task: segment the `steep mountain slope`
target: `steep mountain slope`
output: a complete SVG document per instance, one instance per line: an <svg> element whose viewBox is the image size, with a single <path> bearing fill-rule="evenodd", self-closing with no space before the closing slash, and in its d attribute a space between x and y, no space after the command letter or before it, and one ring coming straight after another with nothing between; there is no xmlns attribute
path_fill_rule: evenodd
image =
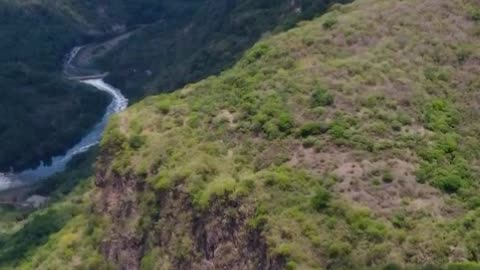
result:
<svg viewBox="0 0 480 270"><path fill-rule="evenodd" d="M478 169L479 131L475 121L478 117L479 27L477 2L436 0L416 1L359 0L354 4L334 7L327 15L282 34L266 39L247 52L232 69L172 94L149 98L134 106L112 122L103 142L97 172L93 209L104 228L100 253L121 269L356 269L383 267L391 263L410 266L435 265L478 260ZM477 269L464 263L448 269ZM392 264L385 269L399 269Z"/></svg>
<svg viewBox="0 0 480 270"><path fill-rule="evenodd" d="M122 89L130 97L137 99L150 94L174 90L185 85L221 71L233 64L246 49L250 47L263 35L268 35L270 31L287 29L302 19L310 18L326 9L331 3L345 3L349 0L283 0L279 1L265 0L251 0L245 1L233 0L204 0L202 1L183 1L181 8L174 8L165 4L169 11L162 19L140 30L128 40L97 61L103 69L111 71L110 81Z"/></svg>
<svg viewBox="0 0 480 270"><path fill-rule="evenodd" d="M479 269L480 213L478 195L480 132L477 122L480 61L480 2L472 0L358 0L347 6L335 5L327 14L288 31L266 38L247 51L231 69L173 93L147 98L112 120L102 143L93 187L86 188L70 201L55 205L71 217L59 231L49 235L46 244L32 247L27 256L13 265L20 269L357 269L414 269L430 265L427 269ZM77 211L68 212L60 206L74 206ZM14 234L23 236L27 226Z"/></svg>
<svg viewBox="0 0 480 270"><path fill-rule="evenodd" d="M0 108L2 115L0 122L0 139L3 143L0 153L0 171L7 171L13 168L17 170L37 165L41 160L47 160L55 154L59 154L77 141L101 116L108 101L103 95L76 85L61 79L62 63L66 53L75 45L82 44L94 39L117 34L136 24L152 22L154 16L162 17L165 11L159 1L125 1L121 0L89 1L72 1L68 0L56 1L47 0L37 1L11 1L1 0L0 5L0 62L0 93L3 97L0 101Z"/></svg>
<svg viewBox="0 0 480 270"><path fill-rule="evenodd" d="M12 168L24 168L38 164L40 160L44 160L55 154L61 154L69 145L73 145L81 136L97 122L108 104L108 98L85 86L73 84L62 80L53 75L46 72L39 72L22 65L10 65L0 70L1 95L0 104L0 139L1 143L0 158L0 172L4 172Z"/></svg>
<svg viewBox="0 0 480 270"><path fill-rule="evenodd" d="M108 101L105 96L61 79L61 71L63 58L70 48L85 37L80 23L51 6L39 2L17 1L0 1L0 34L2 38L0 42L0 95L0 109L2 117L0 121L0 138L3 143L0 152L0 171L6 171L11 168L20 169L33 166L55 154L59 154L69 146L75 143L85 131L92 127L101 115Z"/></svg>
<svg viewBox="0 0 480 270"><path fill-rule="evenodd" d="M0 56L1 68L6 75L0 78L3 94L10 97L1 101L0 105L5 116L0 123L0 139L10 142L0 154L0 171L19 170L35 166L62 152L81 138L100 116L107 101L105 97L92 91L76 91L76 86L60 79L62 63L66 53L75 45L110 38L133 28L141 26L135 35L102 59L102 70L113 70L112 79L131 97L144 97L152 85L159 89L173 89L186 83L220 71L235 60L242 51L247 48L265 32L279 25L285 26L323 10L331 1L320 0L276 3L269 1L208 1L200 0L166 1L153 1L145 0L132 2L123 0L79 1L64 0L60 1L43 0L39 1L0 1L1 28ZM156 79L141 73L130 74L132 70L137 69L157 73Z"/></svg>

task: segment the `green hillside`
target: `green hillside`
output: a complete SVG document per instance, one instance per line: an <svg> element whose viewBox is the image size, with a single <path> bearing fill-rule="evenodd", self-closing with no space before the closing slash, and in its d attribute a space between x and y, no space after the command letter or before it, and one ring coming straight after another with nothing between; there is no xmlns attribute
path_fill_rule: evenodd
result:
<svg viewBox="0 0 480 270"><path fill-rule="evenodd" d="M479 45L478 3L459 1L413 1L360 0L351 5L333 7L329 13L288 32L265 39L250 49L232 69L174 93L146 99L113 122L103 142L97 173L97 213L108 214L106 243L110 249L106 256L120 265L135 264L135 258L154 269L191 269L201 265L203 259L231 270L237 264L253 265L251 269L277 269L276 263L288 269L357 269L382 266L392 263L400 265L444 265L451 262L476 261L478 257L478 166L479 139L477 102ZM120 249L121 243L138 241L144 252L136 254L137 247ZM126 196L119 202L111 203L120 193ZM252 243L249 236L260 243Z"/></svg>
<svg viewBox="0 0 480 270"><path fill-rule="evenodd" d="M333 3L346 3L350 0L307 0L297 1L283 0L277 1L265 0L232 1L228 0L186 0L172 2L165 1L165 16L137 32L128 40L97 61L103 69L111 71L109 81L121 88L126 95L136 100L155 93L171 91L190 83L218 73L234 64L245 50L249 48L260 38L289 28L301 19L309 19L323 12Z"/></svg>
<svg viewBox="0 0 480 270"><path fill-rule="evenodd" d="M9 142L0 153L0 171L19 170L35 166L62 152L80 139L101 116L108 101L103 95L90 91L77 91L80 87L64 81L61 77L62 62L71 48L76 45L105 40L140 26L145 27L132 38L102 58L100 70L112 71L112 80L130 97L138 98L150 94L152 83L155 88L171 90L192 81L220 71L230 64L263 33L279 25L287 25L325 9L329 1L317 0L291 6L287 1L276 3L267 0L234 3L198 0L168 1L155 1L145 0L132 2L124 0L78 1L65 0L17 1L1 0L0 5L0 37L0 68L4 75L0 76L1 94L7 97L0 101L0 107L4 117L0 121L0 140ZM145 70L147 66L152 66L151 70L157 74L154 79L144 73L129 76L133 66ZM193 25L191 37L182 31L188 25Z"/></svg>
<svg viewBox="0 0 480 270"><path fill-rule="evenodd" d="M101 143L93 177L83 181L91 161L79 161L78 169L52 180L59 189L49 207L29 215L19 223L5 219L0 240L0 267L7 269L269 269L383 269L480 270L480 215L479 184L480 138L478 91L480 84L480 4L475 0L356 0L353 4L332 6L327 14L263 38L251 48L229 69L172 93L146 98L112 120ZM160 81L164 72L151 73L156 78ZM72 189L77 180L83 183ZM9 211L4 216L13 219Z"/></svg>

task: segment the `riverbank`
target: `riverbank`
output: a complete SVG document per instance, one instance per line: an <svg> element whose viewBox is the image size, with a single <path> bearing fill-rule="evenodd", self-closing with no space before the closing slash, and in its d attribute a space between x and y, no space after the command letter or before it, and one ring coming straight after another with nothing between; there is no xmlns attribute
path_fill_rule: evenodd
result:
<svg viewBox="0 0 480 270"><path fill-rule="evenodd" d="M9 174L2 174L0 177L0 190L7 190L14 189L30 185L47 178L57 173L64 171L68 162L77 155L87 151L92 147L98 144L108 121L111 115L119 112L125 109L128 105L128 100L122 94L120 90L104 82L101 75L106 73L100 73L96 74L92 73L85 73L85 69L77 64L76 60L79 54L85 47L74 47L66 60L64 67L64 75L68 77L75 79L75 75L79 76L77 81L90 86L99 91L106 93L111 97L111 101L107 108L101 120L76 144L65 152L65 154L58 156L52 158L52 162L48 164L41 164L35 168L26 170L19 173ZM96 46L94 44L88 46Z"/></svg>

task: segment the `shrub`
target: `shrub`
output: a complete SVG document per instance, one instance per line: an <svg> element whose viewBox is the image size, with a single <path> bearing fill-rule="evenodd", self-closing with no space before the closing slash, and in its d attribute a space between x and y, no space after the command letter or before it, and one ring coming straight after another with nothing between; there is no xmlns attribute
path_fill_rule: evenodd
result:
<svg viewBox="0 0 480 270"><path fill-rule="evenodd" d="M313 107L324 106L329 106L333 105L334 101L334 96L327 91L327 90L323 88L319 88L314 91L311 97L311 102Z"/></svg>
<svg viewBox="0 0 480 270"><path fill-rule="evenodd" d="M160 100L162 101L158 102L156 106L158 111L163 114L168 114L170 110L171 106L171 104L169 100Z"/></svg>
<svg viewBox="0 0 480 270"><path fill-rule="evenodd" d="M348 255L352 252L352 247L349 243L341 241L335 241L329 245L327 249L327 253L329 257L334 258L344 257Z"/></svg>
<svg viewBox="0 0 480 270"><path fill-rule="evenodd" d="M454 173L449 173L449 174L437 177L433 182L433 185L442 190L448 193L454 193L458 191L462 187L466 186L466 181L460 176Z"/></svg>
<svg viewBox="0 0 480 270"><path fill-rule="evenodd" d="M438 140L435 144L435 148L444 153L445 154L451 154L458 150L458 141L459 139L457 134L451 133L447 133L447 134L440 136Z"/></svg>
<svg viewBox="0 0 480 270"><path fill-rule="evenodd" d="M127 139L125 135L119 130L118 125L118 118L114 116L110 121L105 131L102 139L100 145L102 149L116 150L120 150L123 149L124 145L127 141Z"/></svg>
<svg viewBox="0 0 480 270"><path fill-rule="evenodd" d="M432 68L427 68L424 70L424 74L425 78L433 82L438 82L442 81L444 82L448 82L450 78L449 79L449 74L447 70L438 68L439 67L430 67Z"/></svg>
<svg viewBox="0 0 480 270"><path fill-rule="evenodd" d="M480 8L472 5L472 6L469 7L468 12L471 19L475 21L480 21Z"/></svg>
<svg viewBox="0 0 480 270"><path fill-rule="evenodd" d="M290 113L285 110L284 106L281 101L276 98L271 99L266 101L260 109L252 118L252 129L256 132L264 132L270 140L276 138L289 133L294 126L294 121Z"/></svg>
<svg viewBox="0 0 480 270"><path fill-rule="evenodd" d="M246 53L245 58L247 62L249 64L254 62L261 58L269 52L270 50L269 46L266 44L259 44L255 46L250 50Z"/></svg>
<svg viewBox="0 0 480 270"><path fill-rule="evenodd" d="M368 128L371 134L379 136L385 135L389 129L385 123L380 121L375 121L377 122L372 123Z"/></svg>
<svg viewBox="0 0 480 270"><path fill-rule="evenodd" d="M289 190L292 186L292 178L289 171L288 171L284 169L278 169L278 170L274 172L270 172L266 173L264 177L265 185L271 187L275 186L285 191L285 190Z"/></svg>
<svg viewBox="0 0 480 270"><path fill-rule="evenodd" d="M459 63L463 63L472 55L474 50L472 47L465 45L461 45L456 49L456 53L457 59ZM480 10L478 14L480 21Z"/></svg>
<svg viewBox="0 0 480 270"><path fill-rule="evenodd" d="M302 141L302 143L303 147L306 148L311 148L315 145L316 139L315 137L308 137L306 138Z"/></svg>
<svg viewBox="0 0 480 270"><path fill-rule="evenodd" d="M297 269L297 265L295 261L290 261L292 260L288 261L285 267L286 270L293 270Z"/></svg>
<svg viewBox="0 0 480 270"><path fill-rule="evenodd" d="M220 197L234 192L236 188L237 184L235 180L227 176L225 177L219 177L210 182L203 191L197 194L195 202L201 207L203 208L208 206L212 198L216 197Z"/></svg>
<svg viewBox="0 0 480 270"><path fill-rule="evenodd" d="M332 196L331 196L330 192L323 188L318 188L315 193L315 194L312 198L311 202L314 209L318 211L325 209L329 207L330 201Z"/></svg>
<svg viewBox="0 0 480 270"><path fill-rule="evenodd" d="M424 120L427 128L434 131L447 132L453 128L457 123L458 119L457 113L446 100L438 99L433 101L424 108Z"/></svg>
<svg viewBox="0 0 480 270"><path fill-rule="evenodd" d="M391 127L393 131L401 131L403 125L402 124L402 123L396 120L391 123Z"/></svg>
<svg viewBox="0 0 480 270"><path fill-rule="evenodd" d="M400 122L403 125L408 125L412 124L412 120L411 119L407 114L403 113L399 113L396 118L396 121Z"/></svg>
<svg viewBox="0 0 480 270"><path fill-rule="evenodd" d="M346 122L342 120L335 120L330 127L329 131L328 131L331 136L336 139L348 139L353 135L350 131Z"/></svg>
<svg viewBox="0 0 480 270"><path fill-rule="evenodd" d="M132 149L137 150L142 147L145 143L146 141L146 137L141 135L132 135L129 140L129 144Z"/></svg>
<svg viewBox="0 0 480 270"><path fill-rule="evenodd" d="M263 126L263 130L269 139L273 139L281 137L282 133L279 128L273 121L270 121Z"/></svg>
<svg viewBox="0 0 480 270"><path fill-rule="evenodd" d="M324 21L323 26L323 28L326 29L330 29L335 25L336 25L338 21L337 20L335 17L329 17Z"/></svg>
<svg viewBox="0 0 480 270"><path fill-rule="evenodd" d="M285 132L289 131L293 126L293 120L291 116L287 113L281 113L278 118L278 127L280 131Z"/></svg>
<svg viewBox="0 0 480 270"><path fill-rule="evenodd" d="M383 182L388 183L392 183L394 181L394 177L391 171L390 170L386 170L384 173L382 178Z"/></svg>
<svg viewBox="0 0 480 270"><path fill-rule="evenodd" d="M305 137L303 138L308 137L312 135L317 135L325 133L329 130L329 125L326 123L317 123L313 122L311 123L307 123L303 126L301 128L299 132L300 136Z"/></svg>
<svg viewBox="0 0 480 270"><path fill-rule="evenodd" d="M362 106L369 108L373 108L379 105L380 104L384 103L386 99L384 95L380 95L376 94L377 95L371 95L361 101Z"/></svg>

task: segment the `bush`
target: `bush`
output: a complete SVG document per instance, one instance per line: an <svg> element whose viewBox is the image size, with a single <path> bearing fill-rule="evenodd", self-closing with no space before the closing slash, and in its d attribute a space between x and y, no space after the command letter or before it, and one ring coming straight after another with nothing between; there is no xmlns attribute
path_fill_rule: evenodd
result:
<svg viewBox="0 0 480 270"><path fill-rule="evenodd" d="M146 137L141 135L133 135L129 140L129 144L132 149L137 150L142 147L145 143L146 141Z"/></svg>
<svg viewBox="0 0 480 270"><path fill-rule="evenodd" d="M194 194L195 199L195 203L202 208L204 208L208 206L212 198L224 196L234 192L237 186L237 184L235 180L227 176L225 177L218 177L211 182L207 184L207 186L198 194Z"/></svg>
<svg viewBox="0 0 480 270"><path fill-rule="evenodd" d="M315 90L311 97L311 102L313 107L324 106L330 106L334 104L334 96L327 91L327 90L323 88L318 88L320 89Z"/></svg>
<svg viewBox="0 0 480 270"><path fill-rule="evenodd" d="M394 181L394 177L391 171L390 170L386 170L384 173L382 178L383 182L388 183L392 183Z"/></svg>
<svg viewBox="0 0 480 270"><path fill-rule="evenodd" d="M467 185L465 180L460 176L454 173L449 173L449 174L442 176L440 176L433 181L433 185L442 190L448 193L454 193L458 191L461 188Z"/></svg>
<svg viewBox="0 0 480 270"><path fill-rule="evenodd" d="M329 130L329 125L326 123L308 123L301 127L299 132L300 136L304 137L304 138L308 137L312 135L317 135L325 133Z"/></svg>
<svg viewBox="0 0 480 270"><path fill-rule="evenodd" d="M470 5L468 12L471 19L475 21L480 21L480 8L472 5L471 7Z"/></svg>
<svg viewBox="0 0 480 270"><path fill-rule="evenodd" d="M457 113L447 101L441 99L437 99L432 102L425 107L424 112L424 120L427 128L434 131L447 132L453 128L454 128L458 121Z"/></svg>
<svg viewBox="0 0 480 270"><path fill-rule="evenodd" d="M258 60L268 53L270 50L269 46L266 44L259 44L255 46L246 53L245 58L248 64L250 64Z"/></svg>
<svg viewBox="0 0 480 270"><path fill-rule="evenodd" d="M444 82L448 82L450 78L448 71L444 69L441 69L436 67L434 68L426 68L424 72L424 76L429 80L433 82L439 82L443 81Z"/></svg>
<svg viewBox="0 0 480 270"><path fill-rule="evenodd" d="M326 19L323 24L323 28L326 29L330 29L335 25L337 24L337 19L333 17L330 17Z"/></svg>
<svg viewBox="0 0 480 270"><path fill-rule="evenodd" d="M286 270L293 270L297 269L297 265L295 261L288 261L285 267Z"/></svg>
<svg viewBox="0 0 480 270"><path fill-rule="evenodd" d="M348 255L352 252L352 246L349 244L350 243L337 241L338 242L334 242L328 246L327 251L328 256L332 258L335 258L344 257Z"/></svg>
<svg viewBox="0 0 480 270"><path fill-rule="evenodd" d="M332 196L331 196L330 192L323 188L318 188L316 191L314 196L313 197L311 202L314 209L318 211L325 209L329 207L330 201Z"/></svg>
<svg viewBox="0 0 480 270"><path fill-rule="evenodd" d="M284 107L280 100L276 99L272 99L266 101L260 109L252 118L252 129L256 132L264 132L269 139L274 139L290 133L290 131L294 126L294 121L290 113L284 109Z"/></svg>
<svg viewBox="0 0 480 270"><path fill-rule="evenodd" d="M302 141L302 144L305 149L306 148L313 148L311 147L315 146L316 141L317 141L315 137L308 137L306 138Z"/></svg>
<svg viewBox="0 0 480 270"><path fill-rule="evenodd" d="M269 139L273 139L281 137L282 133L279 128L273 121L270 121L263 126L263 130Z"/></svg>
<svg viewBox="0 0 480 270"><path fill-rule="evenodd" d="M159 112L165 115L169 113L170 111L171 105L172 105L169 100L160 100L162 101L158 102L156 106L158 111Z"/></svg>
<svg viewBox="0 0 480 270"><path fill-rule="evenodd" d="M392 122L391 125L392 130L397 132L400 131L401 131L403 125L402 124L402 123L396 120Z"/></svg>
<svg viewBox="0 0 480 270"><path fill-rule="evenodd" d="M293 120L291 116L287 113L281 113L278 118L277 123L279 130L283 132L288 132L292 127L293 129Z"/></svg>
<svg viewBox="0 0 480 270"><path fill-rule="evenodd" d="M353 135L350 131L346 122L341 120L335 120L330 127L329 131L328 131L331 136L336 139L348 139Z"/></svg>

